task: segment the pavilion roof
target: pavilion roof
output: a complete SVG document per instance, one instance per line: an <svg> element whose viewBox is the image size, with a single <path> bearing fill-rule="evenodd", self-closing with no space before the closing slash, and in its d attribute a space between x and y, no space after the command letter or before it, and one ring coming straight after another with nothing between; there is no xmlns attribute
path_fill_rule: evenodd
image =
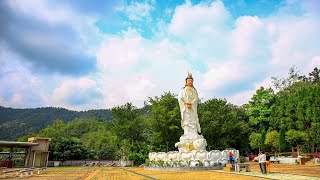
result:
<svg viewBox="0 0 320 180"><path fill-rule="evenodd" d="M8 141L0 141L0 147L10 147L23 148L27 147L36 146L40 144L38 143L26 142L22 142Z"/></svg>

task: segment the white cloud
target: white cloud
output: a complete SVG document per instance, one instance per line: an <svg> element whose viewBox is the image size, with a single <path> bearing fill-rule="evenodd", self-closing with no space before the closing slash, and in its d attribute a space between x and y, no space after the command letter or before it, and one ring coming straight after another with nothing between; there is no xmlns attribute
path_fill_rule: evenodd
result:
<svg viewBox="0 0 320 180"><path fill-rule="evenodd" d="M101 95L100 94L100 90L97 86L96 82L94 80L87 78L81 78L79 79L67 79L63 80L61 84L57 87L54 90L52 96L52 103L56 106L61 106L66 107L71 109L82 110L83 110L83 107L88 107L89 104L92 108L96 107L96 109L100 105L98 101Z"/></svg>
<svg viewBox="0 0 320 180"><path fill-rule="evenodd" d="M72 11L66 7L61 7L61 6L57 8L51 7L48 6L48 2L43 0L24 1L14 0L6 1L7 4L8 2L9 7L20 13L24 14L24 15L33 17L33 18L51 23L59 23L68 21L71 22L73 18L73 16L70 12Z"/></svg>
<svg viewBox="0 0 320 180"><path fill-rule="evenodd" d="M312 59L310 66L312 69L316 67L320 67L320 56L317 56L313 58Z"/></svg>
<svg viewBox="0 0 320 180"><path fill-rule="evenodd" d="M101 87L104 98L104 105L109 108L115 105L120 105L129 102L133 102L134 105L142 107L145 100L149 97L157 96L166 91L170 91L177 92L183 83L188 65L183 60L183 50L180 44L175 43L167 39L163 39L159 42L145 39L138 33L130 29L127 31L122 33L122 35L118 37L109 37L105 39L105 42L97 55L98 67L100 71L98 81Z"/></svg>
<svg viewBox="0 0 320 180"><path fill-rule="evenodd" d="M153 1L148 2L150 1L141 2L133 1L128 5L123 5L119 7L118 6L118 10L124 12L127 16L130 21L136 21L151 20L151 13L155 8L152 6L156 3Z"/></svg>
<svg viewBox="0 0 320 180"><path fill-rule="evenodd" d="M97 54L97 58L98 66L99 68L108 69L112 71L113 68L124 68L130 66L135 63L139 61L145 53L147 53L142 45L143 41L142 37L134 30L130 29L128 31L124 33L123 37L113 36L107 38Z"/></svg>
<svg viewBox="0 0 320 180"><path fill-rule="evenodd" d="M262 57L265 52L269 53L267 47L264 46L268 45L268 35L266 32L264 23L262 20L255 16L254 17L250 16L243 16L238 18L235 22L235 28L231 33L231 42L230 46L232 47L230 53L238 59L238 61L245 60L249 61L251 60L246 60L254 57Z"/></svg>
<svg viewBox="0 0 320 180"><path fill-rule="evenodd" d="M50 35L48 37L48 32L44 32L38 31L37 32L25 30L25 34L23 38L27 41L28 44L39 44L43 46L53 47L58 44L61 46L66 46L67 49L73 48L77 48L82 47L81 51L85 51L85 54L95 55L97 49L103 36L99 30L95 25L96 17L92 17L87 15L78 13L74 11L66 5L58 4L60 5L54 5L45 0L35 0L30 2L24 1L13 0L11 1L6 1L9 7L20 14L20 15L29 17L46 23L45 27L46 26L50 26L47 28L62 27L70 27L70 30L75 31L71 36L79 37L77 44L70 47L68 44L70 42L65 42L65 39L62 39L60 34L49 32Z"/></svg>
<svg viewBox="0 0 320 180"><path fill-rule="evenodd" d="M125 92L126 96L125 98L131 101L134 100L139 100L140 102L146 100L145 94L151 94L154 90L156 86L152 81L144 77L139 77L141 78L134 78L127 80L130 81L126 83L125 86Z"/></svg>
<svg viewBox="0 0 320 180"><path fill-rule="evenodd" d="M269 77L260 82L255 83L252 89L250 90L241 91L234 94L228 97L227 98L228 101L234 104L238 105L242 105L249 102L252 97L260 87L268 88L272 87L272 82L271 77Z"/></svg>
<svg viewBox="0 0 320 180"><path fill-rule="evenodd" d="M46 96L45 91L46 91L44 83L41 78L37 77L38 76L32 74L28 68L28 64L24 63L24 64L15 59L22 58L10 52L4 47L0 52L1 65L0 72L0 84L1 82L0 91L0 103L2 106L15 107L39 107L43 105L46 101Z"/></svg>
<svg viewBox="0 0 320 180"><path fill-rule="evenodd" d="M210 90L218 89L222 87L227 84L231 83L236 80L244 77L244 73L242 74L243 70L244 71L243 67L239 66L239 63L236 61L227 61L223 63L218 63L214 65L204 74L202 86L206 89L212 89Z"/></svg>
<svg viewBox="0 0 320 180"><path fill-rule="evenodd" d="M246 103L250 100L252 96L255 92L254 90L245 90L247 91L242 91L235 94L229 97L227 97L227 101L236 105L242 105Z"/></svg>
<svg viewBox="0 0 320 180"><path fill-rule="evenodd" d="M230 21L231 17L230 13L226 9L221 1L215 1L209 5L204 4L200 4L193 6L190 3L179 6L176 8L169 27L169 31L173 34L186 40L195 38L194 36L211 34L218 33L218 34L228 26L228 22Z"/></svg>

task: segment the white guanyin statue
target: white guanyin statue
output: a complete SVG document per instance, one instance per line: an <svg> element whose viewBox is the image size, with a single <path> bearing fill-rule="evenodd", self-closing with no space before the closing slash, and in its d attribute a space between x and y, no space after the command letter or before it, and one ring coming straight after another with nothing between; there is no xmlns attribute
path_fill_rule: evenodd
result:
<svg viewBox="0 0 320 180"><path fill-rule="evenodd" d="M193 150L205 150L205 149L207 145L206 140L202 137L204 136L197 134L202 132L201 131L197 110L198 100L198 95L197 91L193 86L193 78L191 73L188 73L185 84L185 87L182 88L179 94L178 98L181 114L181 126L184 131L184 133L180 138L180 142L176 143L175 146L179 148L179 152L189 152Z"/></svg>
<svg viewBox="0 0 320 180"><path fill-rule="evenodd" d="M201 166L200 163L204 167L213 167L218 165L216 164L220 164L217 169L222 169L222 165L226 164L227 160L226 153L231 151L236 155L234 159L238 159L239 151L234 149L221 151L217 150L209 151L211 152L206 151L207 142L201 134L201 129L198 116L197 109L198 102L199 100L197 91L193 85L193 78L191 73L187 73L189 74L185 80L185 86L181 90L178 96L178 100L181 113L181 126L184 132L179 141L175 145L179 150L179 152L175 151L165 152L149 152L149 160L153 162L154 161L162 161L166 162L172 167L178 166L183 167L194 167ZM160 166L156 164L153 164L152 167ZM182 164L178 165L174 163L181 162Z"/></svg>

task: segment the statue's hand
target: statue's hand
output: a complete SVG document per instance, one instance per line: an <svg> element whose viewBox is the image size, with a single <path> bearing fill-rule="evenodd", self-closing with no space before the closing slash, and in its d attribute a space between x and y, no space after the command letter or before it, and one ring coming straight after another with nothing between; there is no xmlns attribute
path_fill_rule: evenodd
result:
<svg viewBox="0 0 320 180"><path fill-rule="evenodd" d="M197 129L198 129L199 134L201 134L201 129L199 125L198 125Z"/></svg>
<svg viewBox="0 0 320 180"><path fill-rule="evenodd" d="M192 105L191 103L187 102L185 104L187 108L191 109Z"/></svg>

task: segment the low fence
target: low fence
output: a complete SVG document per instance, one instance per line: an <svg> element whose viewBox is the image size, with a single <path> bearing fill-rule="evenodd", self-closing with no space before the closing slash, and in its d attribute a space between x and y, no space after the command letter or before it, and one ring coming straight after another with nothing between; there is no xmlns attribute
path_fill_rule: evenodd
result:
<svg viewBox="0 0 320 180"><path fill-rule="evenodd" d="M64 161L58 161L60 163L58 163L59 165L57 166L84 166L88 164L91 164L103 166L133 166L133 161L128 161L110 160L68 160ZM52 161L48 161L48 166L55 166L56 163L57 165L57 161Z"/></svg>
<svg viewBox="0 0 320 180"><path fill-rule="evenodd" d="M280 160L280 163L285 164L296 164L298 162L298 158L286 157L279 157L278 160Z"/></svg>

